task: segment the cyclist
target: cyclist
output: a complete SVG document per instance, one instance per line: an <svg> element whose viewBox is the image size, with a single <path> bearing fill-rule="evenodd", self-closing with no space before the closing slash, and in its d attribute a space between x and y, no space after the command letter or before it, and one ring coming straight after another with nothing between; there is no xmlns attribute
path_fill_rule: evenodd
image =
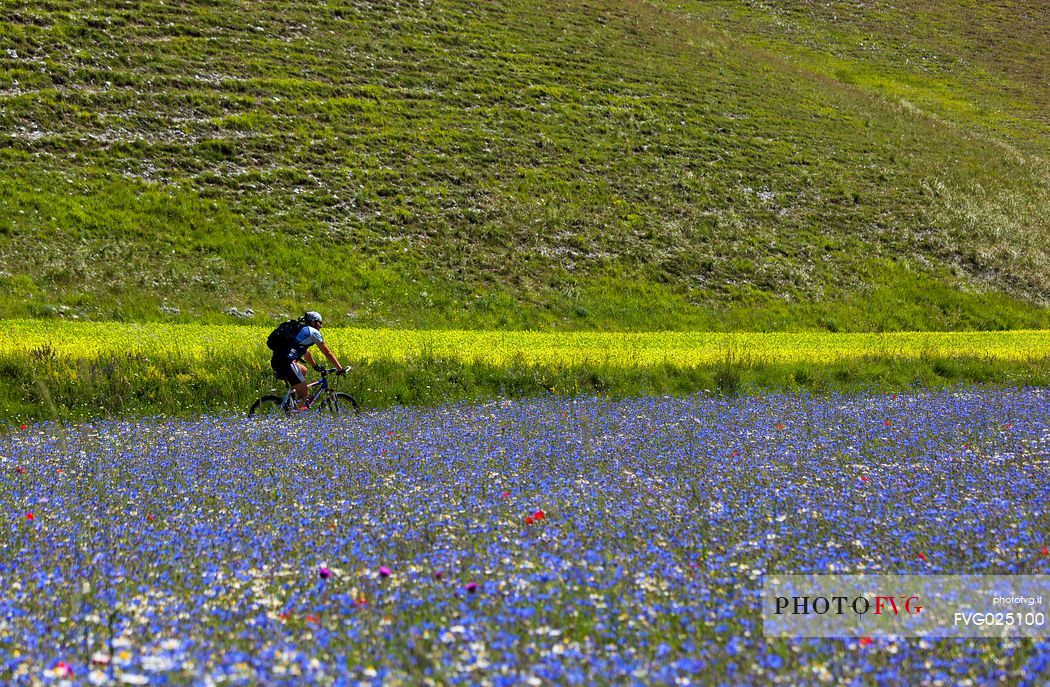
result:
<svg viewBox="0 0 1050 687"><path fill-rule="evenodd" d="M314 360L308 348L315 344L342 376L351 368L344 368L325 343L319 330L323 325L322 315L315 311L307 311L297 322L302 325L295 334L279 347L275 348L271 360L271 365L277 378L285 381L293 388L299 403L299 410L305 409L305 401L308 395L308 389L305 379L308 370L299 359L303 359L317 371L323 370Z"/></svg>

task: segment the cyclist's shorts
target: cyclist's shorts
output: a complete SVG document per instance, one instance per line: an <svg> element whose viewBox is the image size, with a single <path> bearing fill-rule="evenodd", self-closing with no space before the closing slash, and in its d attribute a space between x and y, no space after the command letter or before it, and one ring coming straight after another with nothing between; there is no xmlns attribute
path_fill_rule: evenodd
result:
<svg viewBox="0 0 1050 687"><path fill-rule="evenodd" d="M295 362L286 359L280 360L271 360L271 365L277 378L284 381L293 386L305 382L305 378L300 365Z"/></svg>

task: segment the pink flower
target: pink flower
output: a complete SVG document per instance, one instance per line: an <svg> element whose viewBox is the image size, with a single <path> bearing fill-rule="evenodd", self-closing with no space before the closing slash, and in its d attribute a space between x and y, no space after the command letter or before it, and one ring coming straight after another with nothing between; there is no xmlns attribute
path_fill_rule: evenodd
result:
<svg viewBox="0 0 1050 687"><path fill-rule="evenodd" d="M434 577L436 580L440 580L443 578L443 574L444 574L442 570L439 570L434 572Z"/></svg>
<svg viewBox="0 0 1050 687"><path fill-rule="evenodd" d="M378 570L380 577L384 578L388 577L392 574L392 570L385 566L380 566Z"/></svg>
<svg viewBox="0 0 1050 687"><path fill-rule="evenodd" d="M319 569L319 575L321 579L329 579L332 575L332 571L328 568L322 565Z"/></svg>
<svg viewBox="0 0 1050 687"><path fill-rule="evenodd" d="M476 593L479 585L475 582L471 582L466 585L465 589L469 593Z"/></svg>

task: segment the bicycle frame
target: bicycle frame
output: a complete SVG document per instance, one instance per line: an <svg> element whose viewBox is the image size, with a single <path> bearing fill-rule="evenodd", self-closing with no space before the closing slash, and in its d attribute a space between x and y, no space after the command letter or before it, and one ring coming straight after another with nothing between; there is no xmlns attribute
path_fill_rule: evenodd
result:
<svg viewBox="0 0 1050 687"><path fill-rule="evenodd" d="M328 388L327 376L323 376L318 380L307 384L308 389L312 387L319 387L316 392L311 396L308 394L305 404L307 408L311 408L316 401ZM293 388L289 387L281 404L281 408L291 408L295 398L295 393Z"/></svg>

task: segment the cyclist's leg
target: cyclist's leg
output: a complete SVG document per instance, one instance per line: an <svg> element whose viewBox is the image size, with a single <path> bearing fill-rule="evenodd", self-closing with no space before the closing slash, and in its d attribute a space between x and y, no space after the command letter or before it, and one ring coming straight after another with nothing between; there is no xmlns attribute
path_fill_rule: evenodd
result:
<svg viewBox="0 0 1050 687"><path fill-rule="evenodd" d="M289 380L295 393L297 399L300 403L304 403L308 397L308 386L306 382L306 376L307 368L301 363L297 361L291 363L290 370L291 374Z"/></svg>
<svg viewBox="0 0 1050 687"><path fill-rule="evenodd" d="M275 377L283 381L291 388L293 394L293 399L300 403L304 401L308 393L308 389L305 379L306 368L296 361L284 361L272 361Z"/></svg>

